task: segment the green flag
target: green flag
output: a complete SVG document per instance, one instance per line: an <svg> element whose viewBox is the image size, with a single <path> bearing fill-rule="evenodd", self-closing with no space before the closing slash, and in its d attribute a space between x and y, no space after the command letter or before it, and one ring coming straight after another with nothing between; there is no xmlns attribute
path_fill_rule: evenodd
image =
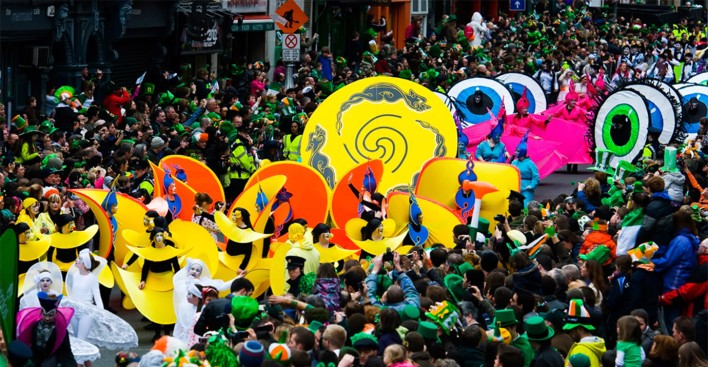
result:
<svg viewBox="0 0 708 367"><path fill-rule="evenodd" d="M18 236L13 229L7 229L0 236L0 265L0 316L2 319L2 329L6 344L14 339L15 317L17 312L16 307L16 299L18 292L18 272L19 249Z"/></svg>

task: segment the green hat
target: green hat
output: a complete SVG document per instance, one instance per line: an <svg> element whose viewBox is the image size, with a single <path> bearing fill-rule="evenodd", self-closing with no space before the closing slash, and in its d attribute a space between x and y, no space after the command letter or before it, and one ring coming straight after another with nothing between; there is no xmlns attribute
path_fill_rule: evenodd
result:
<svg viewBox="0 0 708 367"><path fill-rule="evenodd" d="M39 130L46 133L49 133L52 128L54 127L52 123L48 120L45 120L41 122L39 126Z"/></svg>
<svg viewBox="0 0 708 367"><path fill-rule="evenodd" d="M660 169L665 172L676 173L681 172L677 167L677 150L675 147L667 146L664 152L664 166Z"/></svg>
<svg viewBox="0 0 708 367"><path fill-rule="evenodd" d="M168 105L174 102L176 98L175 97L170 91L166 91L166 92L160 94L159 96L158 105Z"/></svg>
<svg viewBox="0 0 708 367"><path fill-rule="evenodd" d="M135 143L136 143L134 139L124 139L120 142L123 143L131 145L135 145Z"/></svg>
<svg viewBox="0 0 708 367"><path fill-rule="evenodd" d="M228 121L225 122L224 122L220 125L220 129L223 134L227 136L229 136L233 133L237 131L236 130L232 123Z"/></svg>
<svg viewBox="0 0 708 367"><path fill-rule="evenodd" d="M132 125L138 122L134 117L132 117L128 116L130 117L125 117L124 120L125 124L128 126Z"/></svg>
<svg viewBox="0 0 708 367"><path fill-rule="evenodd" d="M27 120L25 120L22 116L18 114L12 118L11 122L13 122L17 128L18 131L21 131L25 129L28 125Z"/></svg>
<svg viewBox="0 0 708 367"><path fill-rule="evenodd" d="M321 327L325 326L323 323L317 320L313 320L308 326L308 328L313 334L318 332Z"/></svg>
<svg viewBox="0 0 708 367"><path fill-rule="evenodd" d="M620 160L615 171L615 179L622 181L626 178L637 172L636 167L629 162L625 160Z"/></svg>
<svg viewBox="0 0 708 367"><path fill-rule="evenodd" d="M644 191L643 186L641 181L636 181L633 185L633 193L643 193Z"/></svg>
<svg viewBox="0 0 708 367"><path fill-rule="evenodd" d="M368 333L364 332L360 332L351 336L351 340L353 348L374 348L378 349L378 341L376 337Z"/></svg>
<svg viewBox="0 0 708 367"><path fill-rule="evenodd" d="M141 93L144 95L153 95L155 91L155 85L152 83L143 83L143 85L141 89Z"/></svg>
<svg viewBox="0 0 708 367"><path fill-rule="evenodd" d="M452 296L453 300L457 303L462 302L465 291L463 283L464 283L464 279L460 275L454 274L447 274L444 279L444 284L445 286Z"/></svg>
<svg viewBox="0 0 708 367"><path fill-rule="evenodd" d="M497 310L495 314L495 318L494 319L493 324L497 325L497 322L500 322L500 326L506 328L506 327L515 325L519 322L516 319L515 314L513 309L503 309L501 310Z"/></svg>
<svg viewBox="0 0 708 367"><path fill-rule="evenodd" d="M464 276L464 275L467 271L474 270L474 266L470 263L466 261L457 267L458 273L459 271L460 276Z"/></svg>
<svg viewBox="0 0 708 367"><path fill-rule="evenodd" d="M28 136L34 134L43 134L42 132L37 129L37 126L31 125L27 126L26 126L19 135L19 136L23 137L24 136Z"/></svg>
<svg viewBox="0 0 708 367"><path fill-rule="evenodd" d="M586 254L581 254L578 256L580 260L587 261L592 260L596 261L600 264L604 264L608 260L610 256L610 250L607 246L603 245L599 245L590 252Z"/></svg>
<svg viewBox="0 0 708 367"><path fill-rule="evenodd" d="M434 306L430 307L430 311L425 313L425 314L430 321L435 324L447 335L449 335L450 331L456 328L457 323L460 318L460 313L456 306L455 306L449 301L446 300L442 302L437 302Z"/></svg>
<svg viewBox="0 0 708 367"><path fill-rule="evenodd" d="M231 302L231 314L233 315L236 328L240 330L246 330L250 325L259 312L259 306L256 300L247 296L235 296Z"/></svg>
<svg viewBox="0 0 708 367"><path fill-rule="evenodd" d="M543 341L551 339L554 335L554 329L546 325L545 321L542 317L538 316L532 316L524 321L527 339L533 341Z"/></svg>
<svg viewBox="0 0 708 367"><path fill-rule="evenodd" d="M409 69L403 69L405 70L401 70L399 74L399 77L403 79L410 80L412 76L412 71Z"/></svg>
<svg viewBox="0 0 708 367"><path fill-rule="evenodd" d="M417 332L421 334L424 339L434 341L439 341L438 332L438 326L432 322L426 321L419 322Z"/></svg>
<svg viewBox="0 0 708 367"><path fill-rule="evenodd" d="M490 223L487 219L480 217L478 223L477 229L477 233L482 233L486 237L490 235L489 229L490 225Z"/></svg>
<svg viewBox="0 0 708 367"><path fill-rule="evenodd" d="M420 319L420 315L421 313L419 308L413 305L409 304L404 307L400 312L400 316L402 323L403 321L412 320L416 320L416 321Z"/></svg>
<svg viewBox="0 0 708 367"><path fill-rule="evenodd" d="M442 51L439 45L436 43L430 47L429 52L428 52L431 57L436 58L437 58L441 57L442 53Z"/></svg>
<svg viewBox="0 0 708 367"><path fill-rule="evenodd" d="M585 307L581 299L571 299L569 303L568 309L566 315L566 323L563 327L563 331L568 331L576 328L581 326L589 330L595 330L595 327L591 324L591 320L589 312Z"/></svg>
<svg viewBox="0 0 708 367"><path fill-rule="evenodd" d="M597 148L595 154L596 154L595 165L589 168L589 170L598 171L604 172L610 175L614 175L614 170L611 166L612 159L615 155L614 153L606 149L601 149Z"/></svg>

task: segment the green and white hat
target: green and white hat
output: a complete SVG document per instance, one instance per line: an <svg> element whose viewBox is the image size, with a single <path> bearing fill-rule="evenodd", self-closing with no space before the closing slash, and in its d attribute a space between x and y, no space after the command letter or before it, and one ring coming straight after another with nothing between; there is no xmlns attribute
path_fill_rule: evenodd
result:
<svg viewBox="0 0 708 367"><path fill-rule="evenodd" d="M620 160L615 170L614 179L621 181L637 172L637 168L628 161L624 160Z"/></svg>
<svg viewBox="0 0 708 367"><path fill-rule="evenodd" d="M675 147L667 146L664 152L664 166L660 169L665 172L676 173L680 172L677 166L677 150Z"/></svg>
<svg viewBox="0 0 708 367"><path fill-rule="evenodd" d="M615 172L611 165L612 160L616 154L606 149L597 148L595 153L596 157L595 161L595 165L589 168L589 170L605 172L609 175L614 175Z"/></svg>

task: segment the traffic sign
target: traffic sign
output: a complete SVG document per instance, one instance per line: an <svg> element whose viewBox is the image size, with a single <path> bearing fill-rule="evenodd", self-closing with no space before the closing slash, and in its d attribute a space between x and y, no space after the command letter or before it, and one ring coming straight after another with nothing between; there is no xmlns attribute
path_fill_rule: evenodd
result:
<svg viewBox="0 0 708 367"><path fill-rule="evenodd" d="M309 18L294 0L288 0L276 10L276 16L274 16L276 25L280 28L283 33L290 34L294 33L308 22Z"/></svg>
<svg viewBox="0 0 708 367"><path fill-rule="evenodd" d="M526 0L508 0L510 1L509 8L510 11L526 11Z"/></svg>
<svg viewBox="0 0 708 367"><path fill-rule="evenodd" d="M296 34L288 34L283 37L282 49L283 53L282 58L283 62L298 62L300 59L300 36Z"/></svg>

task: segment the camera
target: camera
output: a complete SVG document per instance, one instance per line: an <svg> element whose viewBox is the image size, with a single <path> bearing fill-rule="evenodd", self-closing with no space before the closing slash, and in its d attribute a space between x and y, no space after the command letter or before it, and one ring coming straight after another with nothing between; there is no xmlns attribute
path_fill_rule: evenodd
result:
<svg viewBox="0 0 708 367"><path fill-rule="evenodd" d="M496 216L495 214L494 220L498 222L502 223L506 222L506 218L505 216L501 214L497 214Z"/></svg>
<svg viewBox="0 0 708 367"><path fill-rule="evenodd" d="M393 261L394 255L393 257L393 253L390 248L387 248L386 252L382 255L382 259L384 262L388 262Z"/></svg>

